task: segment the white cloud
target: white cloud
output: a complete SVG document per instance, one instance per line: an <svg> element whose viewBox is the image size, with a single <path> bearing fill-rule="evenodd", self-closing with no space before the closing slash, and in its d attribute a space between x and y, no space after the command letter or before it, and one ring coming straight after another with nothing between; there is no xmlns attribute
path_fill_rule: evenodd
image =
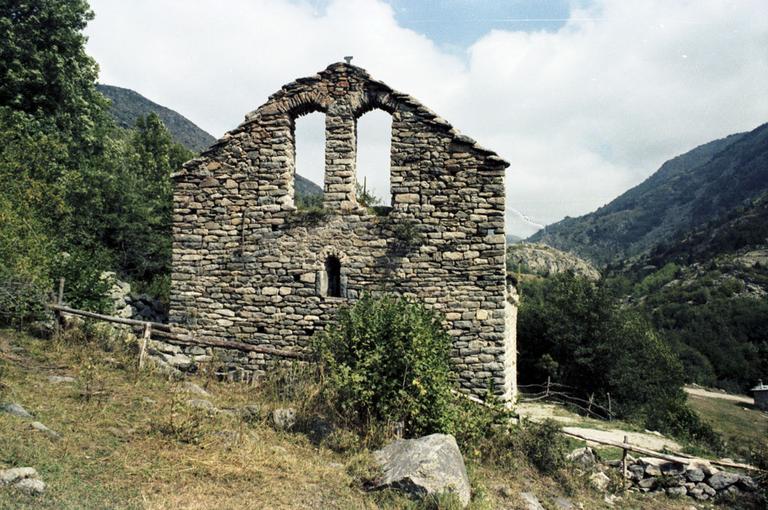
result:
<svg viewBox="0 0 768 510"><path fill-rule="evenodd" d="M768 120L768 23L762 0L643 1L603 0L586 9L574 8L571 19L559 32L490 32L467 50L466 57L444 52L425 36L399 26L389 5L379 0L334 0L320 13L312 3L277 0L213 2L92 0L97 17L88 29L90 52L102 66L101 81L131 88L180 112L217 136L232 128L283 84L301 76L311 75L345 55L355 55L354 62L395 88L411 93L469 135L498 152L511 163L507 184L509 206L544 224L588 212L605 203L652 173L664 160L717 137L752 128ZM508 214L512 232L529 234L534 229ZM381 174L373 186L379 189L387 178ZM381 140L360 141L374 148Z"/></svg>

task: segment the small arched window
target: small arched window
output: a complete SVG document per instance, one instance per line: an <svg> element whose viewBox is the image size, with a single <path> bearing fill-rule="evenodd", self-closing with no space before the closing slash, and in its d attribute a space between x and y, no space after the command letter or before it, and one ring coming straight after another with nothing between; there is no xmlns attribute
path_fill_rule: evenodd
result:
<svg viewBox="0 0 768 510"><path fill-rule="evenodd" d="M327 279L327 296L332 297L341 297L341 264L338 258L332 255L331 255L326 259L325 268Z"/></svg>

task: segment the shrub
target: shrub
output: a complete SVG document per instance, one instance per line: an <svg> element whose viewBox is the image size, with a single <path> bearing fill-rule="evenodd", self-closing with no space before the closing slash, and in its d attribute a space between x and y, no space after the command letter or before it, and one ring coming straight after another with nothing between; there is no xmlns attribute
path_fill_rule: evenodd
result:
<svg viewBox="0 0 768 510"><path fill-rule="evenodd" d="M360 431L366 431L381 423L402 424L404 435L408 437L437 432L449 431L452 425L452 390L453 382L450 365L450 339L441 324L441 319L422 305L405 299L388 296L376 297L366 295L352 306L340 309L337 323L320 334L313 344L323 371L323 397L343 421Z"/></svg>
<svg viewBox="0 0 768 510"><path fill-rule="evenodd" d="M511 437L516 446L525 456L531 464L544 474L553 474L565 466L567 455L567 441L560 433L560 426L554 420L546 420L541 423L528 422L515 431Z"/></svg>

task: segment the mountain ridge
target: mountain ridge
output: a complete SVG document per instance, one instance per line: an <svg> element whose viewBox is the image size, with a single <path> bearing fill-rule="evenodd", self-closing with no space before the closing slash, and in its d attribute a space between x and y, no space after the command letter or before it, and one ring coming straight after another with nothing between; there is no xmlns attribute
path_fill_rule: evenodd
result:
<svg viewBox="0 0 768 510"><path fill-rule="evenodd" d="M186 117L171 109L158 104L130 89L104 84L98 84L96 89L110 101L110 112L118 125L124 128L133 128L139 116L145 116L151 113L156 113L160 118L176 142L195 152L199 152L207 148L216 141L216 138L199 127Z"/></svg>
<svg viewBox="0 0 768 510"><path fill-rule="evenodd" d="M657 243L669 241L682 232L694 229L756 198L768 189L768 124L764 124L748 132L736 134L701 145L664 163L657 171L642 183L628 190L608 204L589 214L576 218L567 218L549 226L528 238L528 242L541 242L565 251L570 251L601 266L648 253Z"/></svg>

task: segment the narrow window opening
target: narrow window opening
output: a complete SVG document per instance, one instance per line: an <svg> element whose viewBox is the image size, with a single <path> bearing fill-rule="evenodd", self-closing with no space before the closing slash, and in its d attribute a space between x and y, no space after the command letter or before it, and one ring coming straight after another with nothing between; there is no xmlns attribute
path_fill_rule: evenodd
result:
<svg viewBox="0 0 768 510"><path fill-rule="evenodd" d="M313 112L295 119L294 124L295 173L294 178L294 203L297 208L304 209L316 207L322 207L325 172L325 115L321 112Z"/></svg>
<svg viewBox="0 0 768 510"><path fill-rule="evenodd" d="M330 256L326 259L325 268L328 283L327 292L327 296L334 297L341 297L341 265L339 259L334 256Z"/></svg>
<svg viewBox="0 0 768 510"><path fill-rule="evenodd" d="M391 205L391 194L390 171L392 118L388 113L381 110L372 110L357 119L357 158L356 163L357 193L357 200L359 204L367 207Z"/></svg>

